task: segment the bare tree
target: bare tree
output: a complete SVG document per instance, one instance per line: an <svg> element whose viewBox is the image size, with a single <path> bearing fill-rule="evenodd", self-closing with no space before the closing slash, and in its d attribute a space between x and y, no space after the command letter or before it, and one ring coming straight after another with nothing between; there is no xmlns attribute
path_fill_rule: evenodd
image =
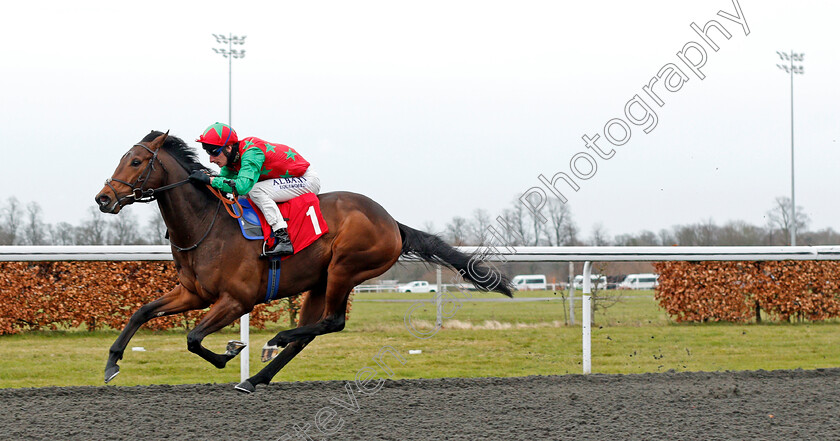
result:
<svg viewBox="0 0 840 441"><path fill-rule="evenodd" d="M583 244L578 238L579 230L578 226L571 220L566 224L565 234L567 241L564 245L574 246Z"/></svg>
<svg viewBox="0 0 840 441"><path fill-rule="evenodd" d="M58 224L49 227L50 239L51 244L56 245L75 245L75 227L67 222L59 222Z"/></svg>
<svg viewBox="0 0 840 441"><path fill-rule="evenodd" d="M108 225L108 229L107 240L109 244L124 245L137 244L139 236L139 228L137 219L124 210L119 215L113 216Z"/></svg>
<svg viewBox="0 0 840 441"><path fill-rule="evenodd" d="M505 245L514 246L524 245L524 239L519 235L515 225L516 225L515 215L511 209L504 209L501 215L497 216L497 225L493 225L493 229L494 227L502 237L497 239L498 242L503 240Z"/></svg>
<svg viewBox="0 0 840 441"><path fill-rule="evenodd" d="M2 222L0 222L0 243L7 245L14 245L19 242L19 234L23 217L21 211L21 203L14 197L9 197L7 200L7 206L2 209Z"/></svg>
<svg viewBox="0 0 840 441"><path fill-rule="evenodd" d="M569 245L571 241L570 235L573 233L574 228L569 228L573 223L570 207L557 199L552 198L547 202L549 223L547 227L547 234L549 241L549 245L556 246Z"/></svg>
<svg viewBox="0 0 840 441"><path fill-rule="evenodd" d="M706 221L696 224L697 236L699 243L698 245L711 246L717 245L718 237L718 228L710 217Z"/></svg>
<svg viewBox="0 0 840 441"><path fill-rule="evenodd" d="M107 224L103 214L95 207L89 207L88 212L88 216L76 230L76 243L88 245L101 245L105 243L106 235L106 230Z"/></svg>
<svg viewBox="0 0 840 441"><path fill-rule="evenodd" d="M682 225L673 227L673 234L677 245L684 246L696 246L701 245L697 230L691 225Z"/></svg>
<svg viewBox="0 0 840 441"><path fill-rule="evenodd" d="M764 228L751 225L743 221L730 221L718 229L718 236L717 245L728 246L741 246L760 245L764 244L765 239L769 234Z"/></svg>
<svg viewBox="0 0 840 441"><path fill-rule="evenodd" d="M530 231L533 232L533 238L531 245L536 246L540 245L541 239L544 237L548 238L547 224L548 220L541 210L528 209L525 215L528 221L530 227ZM517 199L520 203L519 206L523 207L521 196ZM530 200L529 202L530 207L534 207Z"/></svg>
<svg viewBox="0 0 840 441"><path fill-rule="evenodd" d="M519 198L514 198L513 203L513 208L509 210L505 210L505 217L514 236L518 236L516 245L525 245L531 242L531 237L529 229L529 223L526 219L525 209Z"/></svg>
<svg viewBox="0 0 840 441"><path fill-rule="evenodd" d="M459 216L455 216L445 227L445 233L447 238L452 245L457 246L465 245L467 238L467 220Z"/></svg>
<svg viewBox="0 0 840 441"><path fill-rule="evenodd" d="M473 213L473 218L471 223L469 223L469 232L470 240L476 245L485 245L488 240L488 228L491 224L491 218L487 211L483 209L476 209Z"/></svg>
<svg viewBox="0 0 840 441"><path fill-rule="evenodd" d="M593 246L605 246L610 244L608 234L606 229L602 223L598 222L593 226L592 231L590 238L590 244Z"/></svg>
<svg viewBox="0 0 840 441"><path fill-rule="evenodd" d="M660 245L659 239L656 234L648 230L644 230L637 234L624 234L616 236L615 241L617 246L655 246Z"/></svg>
<svg viewBox="0 0 840 441"><path fill-rule="evenodd" d="M789 244L790 232L791 226L795 226L797 232L805 232L810 221L809 217L800 205L796 207L795 218L795 223L792 218L791 209L791 200L787 197L781 196L775 198L775 206L769 210L766 215L768 226L772 229L776 229L781 231L785 239L785 243Z"/></svg>
<svg viewBox="0 0 840 441"><path fill-rule="evenodd" d="M802 239L803 244L808 245L833 245L840 244L840 234L829 227L815 232L803 232Z"/></svg>
<svg viewBox="0 0 840 441"><path fill-rule="evenodd" d="M156 210L149 219L147 226L147 231L146 238L149 244L158 244L163 245L168 244L166 237L167 229L161 214Z"/></svg>
<svg viewBox="0 0 840 441"><path fill-rule="evenodd" d="M623 301L623 297L622 290L615 290L609 291L600 289L600 280L596 280L590 284L591 296L591 300L590 319L593 324L595 321L595 312L600 311L603 313L610 308ZM608 264L605 262L599 262L594 265L593 274L603 275L607 273L607 268Z"/></svg>
<svg viewBox="0 0 840 441"><path fill-rule="evenodd" d="M30 202L26 208L26 220L23 226L23 238L24 242L30 245L41 245L45 244L46 235L47 231L45 226L41 219L42 215L42 210L40 206L37 202Z"/></svg>
<svg viewBox="0 0 840 441"><path fill-rule="evenodd" d="M666 246L676 245L678 244L677 240L672 232L666 229L661 229L658 234L661 245Z"/></svg>

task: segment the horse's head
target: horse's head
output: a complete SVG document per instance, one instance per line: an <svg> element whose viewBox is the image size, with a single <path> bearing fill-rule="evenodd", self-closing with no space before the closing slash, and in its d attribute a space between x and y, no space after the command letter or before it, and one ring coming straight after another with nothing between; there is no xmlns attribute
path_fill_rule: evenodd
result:
<svg viewBox="0 0 840 441"><path fill-rule="evenodd" d="M140 142L133 145L122 157L113 175L105 181L105 186L94 198L101 212L116 214L125 206L137 201L146 202L154 200L154 189L163 185L164 171L162 164L158 158L158 153L168 135L168 131L156 137L150 142Z"/></svg>

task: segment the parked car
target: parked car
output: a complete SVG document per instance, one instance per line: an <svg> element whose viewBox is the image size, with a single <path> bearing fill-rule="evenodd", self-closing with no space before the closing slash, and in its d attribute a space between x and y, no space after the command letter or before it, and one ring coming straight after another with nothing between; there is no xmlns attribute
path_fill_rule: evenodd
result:
<svg viewBox="0 0 840 441"><path fill-rule="evenodd" d="M406 284L399 285L398 292L410 293L413 292L418 293L437 292L437 285L429 283L425 281L413 281Z"/></svg>
<svg viewBox="0 0 840 441"><path fill-rule="evenodd" d="M658 279L659 275L650 273L644 273L642 274L630 274L619 284L618 289L655 289L658 285Z"/></svg>
<svg viewBox="0 0 840 441"><path fill-rule="evenodd" d="M607 289L607 277L603 275L591 274L591 288L598 290L603 290ZM576 290L583 290L583 275L578 275L574 277L573 285Z"/></svg>
<svg viewBox="0 0 840 441"><path fill-rule="evenodd" d="M512 280L515 290L547 290L546 275L517 275Z"/></svg>

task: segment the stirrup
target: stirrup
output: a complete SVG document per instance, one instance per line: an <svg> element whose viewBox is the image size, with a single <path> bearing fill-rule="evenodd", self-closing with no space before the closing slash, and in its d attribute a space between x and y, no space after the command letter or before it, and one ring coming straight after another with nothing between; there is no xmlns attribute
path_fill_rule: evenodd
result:
<svg viewBox="0 0 840 441"><path fill-rule="evenodd" d="M264 240L262 248L262 251L260 255L261 258L265 258L280 257L294 254L293 248L290 252L283 252L268 250L266 250L266 243ZM277 245L274 246L277 247Z"/></svg>
<svg viewBox="0 0 840 441"><path fill-rule="evenodd" d="M294 248L287 231L283 234L288 241L280 242L277 232L282 230L275 230L270 237L273 237L275 241L273 248L268 250L266 249L268 240L263 242L261 257L274 257L294 254ZM288 247L277 249L285 245Z"/></svg>

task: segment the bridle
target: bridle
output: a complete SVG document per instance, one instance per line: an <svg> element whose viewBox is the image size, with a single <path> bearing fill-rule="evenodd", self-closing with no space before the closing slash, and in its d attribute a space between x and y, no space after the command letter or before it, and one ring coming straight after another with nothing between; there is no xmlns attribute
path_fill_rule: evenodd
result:
<svg viewBox="0 0 840 441"><path fill-rule="evenodd" d="M144 189L143 186L151 174L155 169L155 160L159 163L165 172L169 173L163 163L158 157L158 150L153 151L141 143L137 143L132 146L138 146L143 148L153 155L143 172L138 177L133 184L126 181L115 178L110 178L106 179L105 183L114 193L117 199L112 208L112 214L116 208L124 199L133 199L133 202L148 203L157 199L156 193L171 189L189 183L188 179L154 189L150 188ZM120 197L111 182L117 182L127 186L131 189L131 193L124 196Z"/></svg>
<svg viewBox="0 0 840 441"><path fill-rule="evenodd" d="M132 146L138 146L143 148L153 155L144 170L133 183L115 178L110 178L106 179L105 183L114 193L117 199L112 208L110 213L114 213L115 208L125 199L133 199L133 202L148 203L156 200L158 193L189 183L189 179L184 180L157 188L143 188L146 182L155 168L155 160L159 163L163 170L168 174L168 171L162 161L158 157L158 150L153 151L145 145L140 143L137 143ZM193 250L208 236L214 225L222 202L221 197L212 220L206 232L194 245L187 247L180 247L174 244L168 236L168 231L166 236L173 248L181 252ZM131 189L131 193L124 196L120 197L111 182L117 182L127 186Z"/></svg>

